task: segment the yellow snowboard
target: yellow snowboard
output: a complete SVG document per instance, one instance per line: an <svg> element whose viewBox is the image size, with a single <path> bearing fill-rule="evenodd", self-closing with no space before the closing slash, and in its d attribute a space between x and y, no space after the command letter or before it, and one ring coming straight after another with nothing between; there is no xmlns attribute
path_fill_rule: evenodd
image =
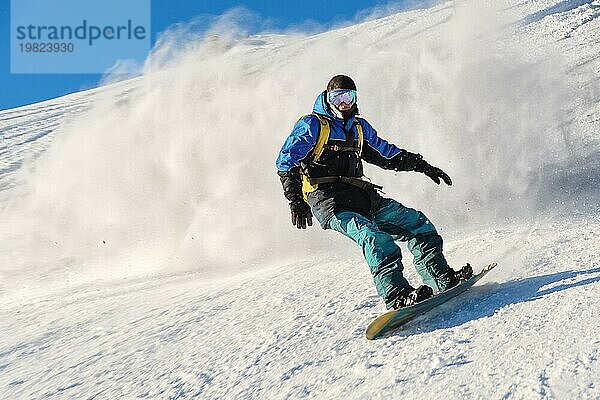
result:
<svg viewBox="0 0 600 400"><path fill-rule="evenodd" d="M403 324L416 317L423 314L441 304L462 293L471 287L497 265L497 263L492 263L487 266L479 273L467 280L450 289L440 293L428 299L414 305L401 308L397 310L390 311L378 317L370 323L366 330L365 335L367 339L371 340L379 337L397 328Z"/></svg>

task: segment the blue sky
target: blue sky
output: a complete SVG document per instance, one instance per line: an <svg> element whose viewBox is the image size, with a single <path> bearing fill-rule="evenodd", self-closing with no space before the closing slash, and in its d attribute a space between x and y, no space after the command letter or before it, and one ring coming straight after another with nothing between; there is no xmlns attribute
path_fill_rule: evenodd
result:
<svg viewBox="0 0 600 400"><path fill-rule="evenodd" d="M381 6L403 7L409 1L350 0L345 1L333 0L326 1L320 0L287 1L277 0L248 0L244 1L228 0L151 0L151 40L153 45L158 34L174 23L187 21L198 15L219 15L236 6L242 6L257 14L260 18L267 21L266 25L276 30L281 30L294 26L318 26L326 28L354 19L373 8ZM37 102L97 86L102 75L96 74L10 74L10 0L0 0L0 72L0 110ZM432 1L410 2L413 6L417 3L427 3Z"/></svg>

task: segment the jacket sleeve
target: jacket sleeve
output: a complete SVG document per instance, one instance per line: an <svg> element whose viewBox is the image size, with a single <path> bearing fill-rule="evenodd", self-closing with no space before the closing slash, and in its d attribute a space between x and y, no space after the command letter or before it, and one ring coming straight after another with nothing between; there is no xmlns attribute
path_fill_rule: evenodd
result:
<svg viewBox="0 0 600 400"><path fill-rule="evenodd" d="M311 115L307 115L300 119L295 125L291 133L283 144L276 161L276 166L278 171L288 171L295 167L299 167L302 160L307 157L314 147L318 138L319 124L317 118Z"/></svg>
<svg viewBox="0 0 600 400"><path fill-rule="evenodd" d="M361 118L359 120L363 129L363 142L362 159L367 162L385 169L400 171L413 171L422 159L422 155L409 152L394 145L379 137L376 130L365 120Z"/></svg>
<svg viewBox="0 0 600 400"><path fill-rule="evenodd" d="M319 121L314 117L309 115L302 118L296 123L291 133L284 143L276 161L277 172L283 187L284 195L291 203L303 201L301 176L300 171L300 162L308 156L316 143L319 130Z"/></svg>

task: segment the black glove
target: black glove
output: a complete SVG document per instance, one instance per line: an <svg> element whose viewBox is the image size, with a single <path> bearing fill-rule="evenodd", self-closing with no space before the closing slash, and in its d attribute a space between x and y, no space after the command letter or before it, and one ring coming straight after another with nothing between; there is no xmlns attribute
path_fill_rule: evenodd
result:
<svg viewBox="0 0 600 400"><path fill-rule="evenodd" d="M300 199L301 200L290 202L291 218L291 223L299 229L305 229L309 226L312 226L312 213L310 207L304 200Z"/></svg>
<svg viewBox="0 0 600 400"><path fill-rule="evenodd" d="M285 197L289 200L292 224L299 229L306 229L307 226L312 226L312 215L310 207L303 199L302 190L302 184L299 166L288 171L277 171L283 187Z"/></svg>
<svg viewBox="0 0 600 400"><path fill-rule="evenodd" d="M420 160L415 167L414 171L423 173L433 180L437 185L441 184L440 179L444 181L447 185L451 186L452 184L451 178L443 171L439 168L433 166L429 164L424 160Z"/></svg>

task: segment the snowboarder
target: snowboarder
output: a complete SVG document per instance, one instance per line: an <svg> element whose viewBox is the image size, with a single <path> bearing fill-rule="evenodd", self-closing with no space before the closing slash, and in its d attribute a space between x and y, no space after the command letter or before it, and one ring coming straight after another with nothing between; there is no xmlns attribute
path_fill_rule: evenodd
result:
<svg viewBox="0 0 600 400"><path fill-rule="evenodd" d="M417 303L432 296L434 291L443 291L472 276L472 269L468 264L457 272L450 268L442 252L442 239L434 226L422 212L409 208L390 198L383 198L377 190L382 188L363 179L362 160L385 169L397 171L416 171L424 174L438 184L442 181L448 185L452 184L450 177L440 169L427 163L422 156L399 148L379 137L375 129L363 118L358 117L356 84L349 76L336 75L329 82L325 91L318 95L312 113L299 119L283 146L276 161L277 171L290 207L292 224L301 230L311 226L313 213L323 229L333 229L352 239L361 246L379 295L384 301L388 309L396 309ZM424 283L415 290L404 277L401 251L394 240L406 241L409 249L414 256L414 264Z"/></svg>

